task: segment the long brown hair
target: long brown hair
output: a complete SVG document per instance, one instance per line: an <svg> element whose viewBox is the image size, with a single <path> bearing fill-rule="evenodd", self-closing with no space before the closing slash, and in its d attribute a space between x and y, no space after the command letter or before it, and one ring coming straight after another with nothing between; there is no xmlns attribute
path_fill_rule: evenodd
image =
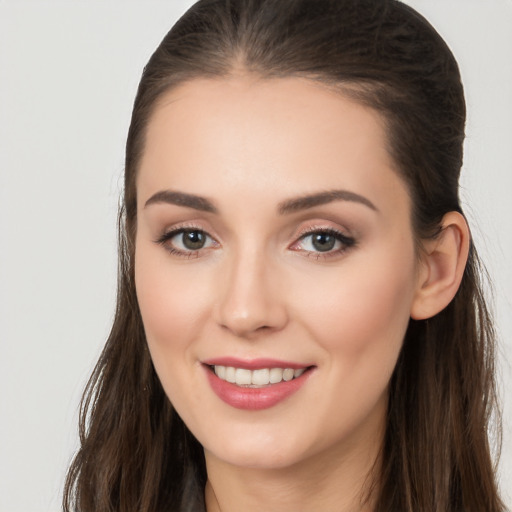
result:
<svg viewBox="0 0 512 512"><path fill-rule="evenodd" d="M80 433L81 447L70 468L64 492L64 510L86 512L204 511L205 464L202 448L173 409L158 380L148 352L134 284L134 248L136 217L136 176L144 145L147 124L162 95L177 85L198 77L225 77L240 69L267 78L299 76L329 84L354 99L377 110L386 122L389 151L409 189L413 205L413 223L417 241L437 235L442 217L447 211L461 211L458 193L465 120L465 102L457 63L444 41L422 16L397 0L200 0L178 21L155 51L144 70L135 101L126 147L124 200L119 219L119 272L117 309L111 334L85 391L81 406ZM426 322L411 320L391 383L382 470L378 476L376 512L451 512L464 510L494 512L505 510L497 491L488 431L493 424L499 434L494 375L494 332L479 280L484 274L472 244L462 283L450 306Z"/></svg>

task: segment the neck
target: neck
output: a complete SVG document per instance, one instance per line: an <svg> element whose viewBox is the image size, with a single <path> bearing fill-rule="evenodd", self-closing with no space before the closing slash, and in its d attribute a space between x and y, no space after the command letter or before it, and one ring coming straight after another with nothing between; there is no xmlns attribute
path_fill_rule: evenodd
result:
<svg viewBox="0 0 512 512"><path fill-rule="evenodd" d="M205 452L208 475L208 480L205 491L207 512L260 512L264 510L278 510L282 512L295 512L299 510L320 510L324 512L371 512L375 506L374 496L377 482L375 478L380 468L380 450L382 439L373 439L361 448L351 449L341 448L337 450L332 448L326 453L321 453L286 468L268 469L235 467L217 458L213 454Z"/></svg>

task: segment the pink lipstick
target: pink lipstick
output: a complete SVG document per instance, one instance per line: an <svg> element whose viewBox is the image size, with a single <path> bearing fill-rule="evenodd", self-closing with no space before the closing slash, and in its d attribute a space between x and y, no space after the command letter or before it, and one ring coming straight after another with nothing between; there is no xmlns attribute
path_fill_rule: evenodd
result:
<svg viewBox="0 0 512 512"><path fill-rule="evenodd" d="M275 406L299 390L307 381L312 372L313 365L269 359L263 359L243 360L229 357L202 361L211 388L222 401L235 408L249 410L261 410Z"/></svg>

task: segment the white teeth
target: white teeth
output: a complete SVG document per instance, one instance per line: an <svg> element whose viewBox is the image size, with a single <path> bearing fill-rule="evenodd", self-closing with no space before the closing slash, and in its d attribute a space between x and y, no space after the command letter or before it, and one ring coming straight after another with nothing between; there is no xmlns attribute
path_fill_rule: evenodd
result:
<svg viewBox="0 0 512 512"><path fill-rule="evenodd" d="M249 387L261 387L279 383L283 381L287 382L295 378L299 377L305 372L306 368L297 369L285 368L267 368L254 370L216 365L214 369L215 374L221 379L239 386Z"/></svg>
<svg viewBox="0 0 512 512"><path fill-rule="evenodd" d="M235 383L240 386L253 384L252 383L252 373L250 370L246 369L242 369L238 368L235 372Z"/></svg>
<svg viewBox="0 0 512 512"><path fill-rule="evenodd" d="M283 369L277 368L274 368L270 369L270 383L272 384L281 382L283 379Z"/></svg>
<svg viewBox="0 0 512 512"><path fill-rule="evenodd" d="M294 378L296 378L300 376L304 373L305 369L306 368L301 368L303 369L298 369L294 371Z"/></svg>
<svg viewBox="0 0 512 512"><path fill-rule="evenodd" d="M224 366L215 366L215 372L218 377L223 380L226 380L226 367Z"/></svg>
<svg viewBox="0 0 512 512"><path fill-rule="evenodd" d="M294 370L289 368L283 371L283 380L285 381L289 381L293 379L294 375Z"/></svg>
<svg viewBox="0 0 512 512"><path fill-rule="evenodd" d="M235 372L235 368L233 367L226 367L225 370L225 379L227 382L234 383L236 382Z"/></svg>
<svg viewBox="0 0 512 512"><path fill-rule="evenodd" d="M270 382L270 370L268 369L260 369L258 370L254 370L252 373L252 384L261 386L268 385Z"/></svg>

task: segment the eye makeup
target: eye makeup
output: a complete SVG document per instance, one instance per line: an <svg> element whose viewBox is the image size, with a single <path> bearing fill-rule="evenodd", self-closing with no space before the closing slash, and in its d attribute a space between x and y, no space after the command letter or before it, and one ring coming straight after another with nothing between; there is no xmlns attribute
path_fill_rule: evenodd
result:
<svg viewBox="0 0 512 512"><path fill-rule="evenodd" d="M204 230L194 225L188 224L178 226L168 231L166 231L158 238L154 242L159 245L163 246L171 255L186 258L198 258L202 252L221 246L220 244Z"/></svg>
<svg viewBox="0 0 512 512"><path fill-rule="evenodd" d="M339 256L356 245L356 239L345 234L341 231L331 227L327 228L325 227L316 226L306 229L301 232L299 239L290 246L291 250L303 252L309 256L318 259L322 258L325 259Z"/></svg>
<svg viewBox="0 0 512 512"><path fill-rule="evenodd" d="M346 234L340 230L320 225L315 225L301 230L292 243L288 246L289 250L301 253L307 257L324 260L339 256L356 245L355 238ZM177 226L165 232L154 241L172 255L189 259L196 259L209 251L221 247L220 243L206 231L197 225L191 224Z"/></svg>

